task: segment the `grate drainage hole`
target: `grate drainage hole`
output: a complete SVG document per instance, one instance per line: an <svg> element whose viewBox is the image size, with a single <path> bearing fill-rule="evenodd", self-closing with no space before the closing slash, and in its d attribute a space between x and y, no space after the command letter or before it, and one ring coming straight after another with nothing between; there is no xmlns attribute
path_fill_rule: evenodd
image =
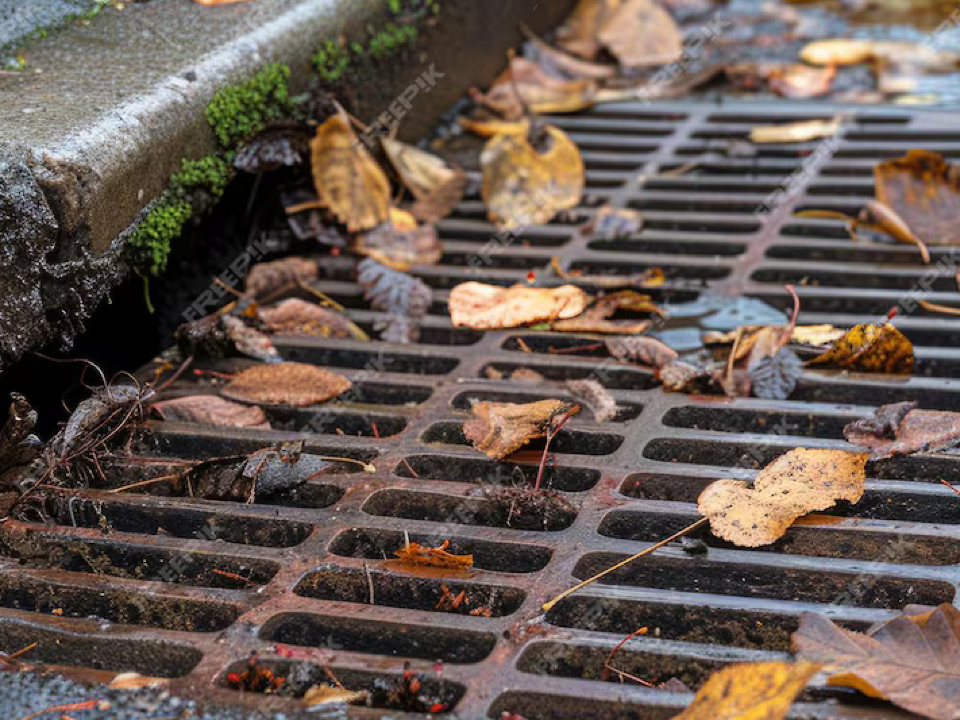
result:
<svg viewBox="0 0 960 720"><path fill-rule="evenodd" d="M534 463L524 465L500 461L460 458L437 455L417 455L406 458L395 466L394 473L401 477L415 477L421 479L503 484L508 485L531 485L535 483L539 466ZM594 487L602 475L598 470L548 465L545 469L542 482L543 487L565 492L584 492Z"/></svg>
<svg viewBox="0 0 960 720"><path fill-rule="evenodd" d="M564 428L554 438L550 447L552 453L587 455L594 456L609 455L617 450L623 442L623 436L604 433L586 432ZM437 422L422 432L420 440L425 443L436 443L458 445L471 445L463 434L461 422ZM541 452L545 443L543 439L535 440L524 446L524 451Z"/></svg>

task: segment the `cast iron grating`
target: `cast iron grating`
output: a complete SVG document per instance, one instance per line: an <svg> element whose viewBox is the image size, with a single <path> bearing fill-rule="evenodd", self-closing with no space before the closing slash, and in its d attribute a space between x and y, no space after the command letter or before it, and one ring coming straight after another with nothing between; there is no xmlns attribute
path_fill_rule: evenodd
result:
<svg viewBox="0 0 960 720"><path fill-rule="evenodd" d="M247 451L283 439L304 438L309 452L375 461L374 476L347 464L263 505L168 497L148 486L136 495L85 491L67 507L50 499L50 524L10 523L0 535L0 649L11 651L38 640L37 659L58 665L133 671L176 678L172 689L228 703L293 710L296 699L245 694L227 688L226 673L241 669L252 649L302 692L330 669L349 687L360 690L401 674L405 659L424 673L426 690L463 718L496 717L504 710L533 719L671 717L690 696L600 678L605 655L629 632L649 628L618 653L618 667L655 684L676 676L693 688L724 663L784 656L801 611L827 612L848 627L863 628L906 604L952 602L960 576L960 502L938 479L957 480L960 456L945 454L871 463L865 500L797 526L774 546L746 551L700 533L710 551L697 557L672 546L566 599L544 617L539 605L572 583L691 522L699 490L718 476L750 477L760 465L796 446L843 447L841 426L879 404L915 398L923 408L955 410L960 404L960 322L915 309L897 321L917 347L917 373L904 379L808 370L789 402L663 394L649 371L616 363L601 349L552 354L593 340L524 330L485 333L451 328L444 303L451 287L470 278L508 286L558 258L566 268L621 276L660 266L667 281L652 293L662 304L686 303L710 291L758 298L783 311L791 305L782 283L795 282L802 298L801 323L851 324L875 320L919 287L935 303L956 295L952 267L921 265L912 246L854 246L839 222L791 217L797 207L851 208L872 193L872 165L913 145L960 156L960 131L951 131L947 115L855 108L836 151L814 162L817 143L744 150L742 141L752 125L831 117L839 108L681 103L611 105L579 116L554 118L582 147L589 177L584 205L548 226L529 228L514 242L497 244L481 203L470 197L440 227L446 250L440 264L415 271L437 292L417 344L284 339L277 344L286 358L339 369L355 381L351 398L313 409L264 408L275 430L231 431L167 422L154 425L156 452L166 458L199 458ZM461 430L471 399L526 400L567 396L561 380L596 377L618 401L617 416L599 427L586 411L557 437L545 485L570 502L542 523L517 523L498 508L481 486L530 484L534 464L490 461L467 445ZM405 538L476 556L470 577L416 577L394 571L388 561ZM353 279L353 260L329 257L318 285L370 331L384 316L369 309ZM892 717L890 709L835 700L851 696L841 689L811 686L794 710L801 717ZM590 240L578 228L604 202L642 210L647 226L634 237ZM438 606L442 583L490 608L489 618ZM490 377L519 368L533 369L557 385L550 389ZM216 393L216 382L195 376L178 382L174 394ZM698 328L663 331L674 346L695 345ZM766 211L766 198L797 178L799 192ZM766 322L744 304L735 320ZM695 167L676 177L657 175L695 160ZM247 364L236 359L213 367L228 373ZM302 432L315 419L324 420L320 434ZM953 253L937 247L934 260Z"/></svg>

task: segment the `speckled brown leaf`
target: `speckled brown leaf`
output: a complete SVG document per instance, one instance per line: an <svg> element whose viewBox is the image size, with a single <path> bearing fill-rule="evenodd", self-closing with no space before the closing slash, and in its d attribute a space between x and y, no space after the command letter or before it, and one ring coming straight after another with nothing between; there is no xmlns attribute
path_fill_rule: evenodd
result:
<svg viewBox="0 0 960 720"><path fill-rule="evenodd" d="M960 413L952 412L915 409L916 403L904 402L879 407L872 416L852 422L844 428L844 436L850 443L869 448L875 458L912 454L919 452L934 452L960 444Z"/></svg>
<svg viewBox="0 0 960 720"><path fill-rule="evenodd" d="M473 443L475 447L494 459L503 459L532 440L546 436L553 418L569 411L576 412L579 408L561 400L543 400L530 403L518 404L505 402L477 401L473 403L472 410L474 418L463 425L464 435Z"/></svg>
<svg viewBox="0 0 960 720"><path fill-rule="evenodd" d="M716 535L739 546L754 547L770 544L780 538L797 518L810 512L830 508L839 500L857 503L863 494L867 454L825 449L796 448L764 467L751 485L743 480L721 479L709 485L698 497L698 511L710 520L711 531Z"/></svg>
<svg viewBox="0 0 960 720"><path fill-rule="evenodd" d="M435 227L431 225L418 225L411 213L391 207L390 219L374 228L363 233L359 236L353 248L357 252L372 258L383 265L399 270L405 270L414 265L434 265L440 260L442 253L442 246Z"/></svg>
<svg viewBox="0 0 960 720"><path fill-rule="evenodd" d="M897 329L890 322L884 323L865 323L857 325L849 330L827 351L807 362L808 366L827 366L867 372L898 374L911 374L914 367L914 355L912 343Z"/></svg>
<svg viewBox="0 0 960 720"><path fill-rule="evenodd" d="M532 288L522 285L517 285L507 288L470 281L456 286L451 292L448 301L452 324L456 327L468 327L476 329L497 329L514 327L578 316L590 302L590 297L582 290L572 285L565 285L555 288Z"/></svg>
<svg viewBox="0 0 960 720"><path fill-rule="evenodd" d="M288 298L271 307L260 308L260 315L268 332L278 335L327 338L350 338L360 340L369 340L368 336L346 316L338 312L299 298Z"/></svg>
<svg viewBox="0 0 960 720"><path fill-rule="evenodd" d="M220 323L227 337L231 341L238 352L244 355L269 363L280 362L282 358L270 339L263 333L247 324L240 318L226 314L220 316Z"/></svg>
<svg viewBox="0 0 960 720"><path fill-rule="evenodd" d="M300 281L308 281L316 278L318 271L315 261L303 257L291 256L279 260L259 263L252 266L247 275L245 283L246 291L256 297L262 297L271 292L295 285Z"/></svg>
<svg viewBox="0 0 960 720"><path fill-rule="evenodd" d="M621 5L602 21L597 37L623 65L628 67L662 65L675 61L681 57L683 50L681 31L669 13L654 0L624 0Z"/></svg>
<svg viewBox="0 0 960 720"><path fill-rule="evenodd" d="M877 200L892 208L906 224L915 236L927 245L960 245L960 166L949 163L939 154L921 149L911 149L902 157L881 162L875 167L874 174Z"/></svg>
<svg viewBox="0 0 960 720"><path fill-rule="evenodd" d="M559 211L573 207L579 203L584 189L584 165L577 147L564 132L553 126L532 129L527 135L496 135L488 141L481 154L482 178L482 193L491 221L506 228L514 228L549 222Z"/></svg>
<svg viewBox="0 0 960 720"><path fill-rule="evenodd" d="M643 365L660 368L678 357L678 353L661 341L650 337L633 337L631 338L614 338L606 341L606 345L612 356L618 359L633 361Z"/></svg>
<svg viewBox="0 0 960 720"><path fill-rule="evenodd" d="M348 390L352 384L349 379L314 365L294 362L284 362L276 364L255 366L238 372L229 383L222 388L221 392L224 397L244 402L297 406L305 406L325 401Z"/></svg>
<svg viewBox="0 0 960 720"><path fill-rule="evenodd" d="M151 408L157 410L164 419L175 421L227 427L270 429L270 424L262 409L255 405L247 405L233 402L214 395L195 395L161 401L152 404Z"/></svg>
<svg viewBox="0 0 960 720"><path fill-rule="evenodd" d="M565 332L608 333L626 335L641 334L650 328L652 324L650 320L609 320L619 310L662 314L660 308L653 303L649 296L630 290L625 290L608 294L599 299L582 313L574 318L559 320L551 323L550 330Z"/></svg>
<svg viewBox="0 0 960 720"><path fill-rule="evenodd" d="M947 602L924 614L901 614L861 633L841 628L823 615L808 613L801 614L799 629L791 636L793 647L799 657L824 664L829 675L828 684L851 687L870 697L885 699L906 710L936 720L960 720L960 611Z"/></svg>
<svg viewBox="0 0 960 720"><path fill-rule="evenodd" d="M329 208L350 231L358 231L372 228L387 220L391 201L390 185L385 175L362 142L355 135L345 114L339 111L318 127L316 135L310 142L313 180L320 203Z"/></svg>

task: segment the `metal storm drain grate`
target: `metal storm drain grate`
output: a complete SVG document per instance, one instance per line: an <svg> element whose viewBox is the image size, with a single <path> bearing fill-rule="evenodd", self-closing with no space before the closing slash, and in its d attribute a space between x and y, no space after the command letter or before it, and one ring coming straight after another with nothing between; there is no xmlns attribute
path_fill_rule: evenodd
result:
<svg viewBox="0 0 960 720"><path fill-rule="evenodd" d="M154 424L156 447L165 458L211 458L305 436L308 452L374 461L376 475L345 463L264 505L206 501L183 497L86 491L49 525L7 524L0 535L0 648L9 651L38 641L33 661L176 678L173 691L248 707L267 707L268 697L229 689L225 675L242 671L251 652L302 690L330 675L355 691L401 681L405 661L423 674L424 690L461 717L602 718L671 718L690 696L600 677L605 658L619 641L642 626L649 630L617 652L618 668L655 685L676 677L694 689L725 662L783 656L802 611L828 612L846 627L863 628L907 605L952 602L960 576L960 500L937 480L958 478L960 458L946 454L873 462L863 502L802 522L772 547L737 549L702 532L706 554L671 545L563 600L544 617L539 606L561 590L691 523L699 491L716 477L743 477L794 446L843 447L842 426L881 404L913 399L923 408L956 410L960 403L960 323L903 304L917 290L936 303L956 296L951 248L931 248L935 262L925 268L912 245L853 245L840 222L792 217L802 206L853 211L871 194L874 163L917 146L960 157L960 130L948 130L946 116L877 110L856 111L838 146L826 157L816 153L819 144L763 146L747 155L736 146L754 124L829 117L833 110L675 103L613 106L555 121L579 144L587 167L588 201L564 222L527 229L513 244L497 244L480 201L466 201L440 226L446 252L439 265L415 272L438 292L418 345L319 339L277 342L284 358L342 370L356 385L349 401L298 410L265 408L274 430L226 430L166 422ZM756 298L782 311L792 304L782 284L797 284L802 301L801 323L848 327L904 305L898 325L917 347L917 371L909 378L806 371L790 402L664 394L647 370L613 362L582 337L521 330L482 333L450 328L445 293L465 279L512 285L554 259L589 274L633 274L649 266L662 268L668 280L651 294L667 306L702 298L705 317L718 310L729 326L771 320L752 316L756 304L711 301L703 291ZM567 393L490 376L526 367L553 381L596 377L620 405L614 420L601 425L582 412L557 437L545 484L570 501L536 517L515 515L483 493L479 484L530 483L537 463L492 462L469 446L461 431L472 398L528 401ZM399 573L389 562L405 539L474 555L476 567L461 576ZM352 260L331 258L317 287L348 308L354 321L369 329L378 321L352 279ZM603 202L642 210L647 224L641 233L617 240L590 240L578 227ZM891 709L836 702L850 693L814 684L794 708L803 717L891 717ZM695 339L711 320L677 318L661 332L674 347ZM204 376L179 380L173 394L217 391ZM381 710L425 712L382 691L372 696ZM471 605L443 605L444 588L470 597ZM296 709L295 695L269 698L269 708ZM661 173L695 161L695 168L674 177ZM328 432L302 433L319 416ZM797 191L763 209L772 193ZM212 369L228 372L245 361L226 361Z"/></svg>

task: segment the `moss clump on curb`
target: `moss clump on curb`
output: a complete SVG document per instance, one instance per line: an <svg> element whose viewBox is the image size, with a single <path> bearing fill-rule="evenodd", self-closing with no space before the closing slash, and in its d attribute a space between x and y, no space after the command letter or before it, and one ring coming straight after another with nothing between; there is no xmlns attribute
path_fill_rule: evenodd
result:
<svg viewBox="0 0 960 720"><path fill-rule="evenodd" d="M212 155L196 160L183 160L180 172L172 175L170 179L172 188L180 188L185 190L202 189L208 191L216 200L222 195L233 174L233 169L224 158L218 155Z"/></svg>
<svg viewBox="0 0 960 720"><path fill-rule="evenodd" d="M368 43L368 53L376 59L382 60L392 56L408 45L412 45L417 39L419 30L413 25L402 25L398 26L393 23L387 23L383 30L375 34Z"/></svg>
<svg viewBox="0 0 960 720"><path fill-rule="evenodd" d="M250 138L264 128L268 122L278 120L291 112L293 104L288 92L287 82L290 72L289 67L281 63L274 63L265 67L249 79L237 85L223 88L217 91L205 111L206 118L222 146L230 148Z"/></svg>
<svg viewBox="0 0 960 720"><path fill-rule="evenodd" d="M152 275L158 275L166 269L172 241L180 235L185 224L193 213L193 206L187 199L173 200L169 193L165 193L139 224L128 242L129 246L137 250L141 267Z"/></svg>
<svg viewBox="0 0 960 720"><path fill-rule="evenodd" d="M333 40L329 39L321 42L312 58L315 69L320 79L327 84L335 84L340 80L350 63L349 51Z"/></svg>

